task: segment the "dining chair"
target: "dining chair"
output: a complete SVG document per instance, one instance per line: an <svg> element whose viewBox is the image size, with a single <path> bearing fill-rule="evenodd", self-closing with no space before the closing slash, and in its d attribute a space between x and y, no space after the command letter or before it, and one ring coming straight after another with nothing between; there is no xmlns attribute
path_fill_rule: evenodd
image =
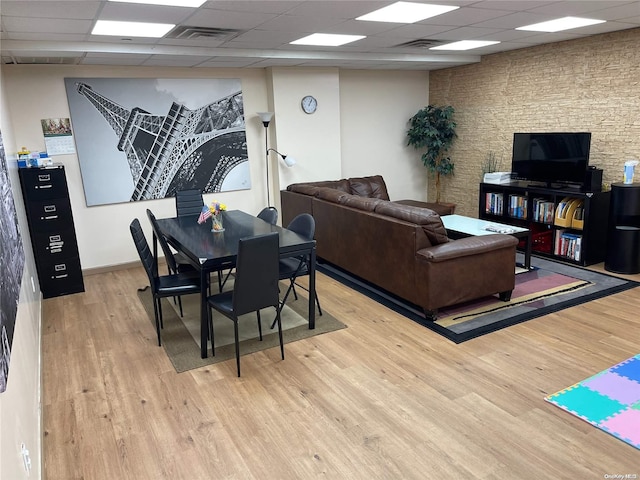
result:
<svg viewBox="0 0 640 480"><path fill-rule="evenodd" d="M161 333L160 331L163 326L161 300L163 298L197 293L201 292L200 285L199 275L191 273L181 273L159 276L157 270L158 269L139 221L136 217L130 224L130 229L133 240L150 283L151 292L153 297L154 311L155 321L158 341L158 345L161 346Z"/></svg>
<svg viewBox="0 0 640 480"><path fill-rule="evenodd" d="M278 216L278 211L275 207L269 206L264 208L258 213L257 217L273 225L277 224Z"/></svg>
<svg viewBox="0 0 640 480"><path fill-rule="evenodd" d="M259 337L262 342L262 329L260 313L260 309L271 307L275 308L279 336L281 355L284 361L284 351L281 320L278 283L279 279L279 236L277 232L239 239L235 280L233 290L207 297L208 309L208 318L213 355L215 355L214 330L212 308L234 322L234 332L237 373L240 378L240 355L238 325L239 316L256 311Z"/></svg>
<svg viewBox="0 0 640 480"><path fill-rule="evenodd" d="M305 255L279 259L279 280L289 280L289 285L281 303L281 309L285 304L290 293L293 292L295 299L298 299L295 289L297 279L303 276L310 275L309 256ZM307 239L313 239L315 232L315 221L312 215L306 213L302 213L293 218L286 228L294 232ZM319 315L323 315L317 294L314 290ZM307 289L301 285L297 285L305 290ZM275 325L275 321L271 325L272 329Z"/></svg>
<svg viewBox="0 0 640 480"><path fill-rule="evenodd" d="M272 206L263 208L256 216L261 219L272 225L276 225L278 218L278 210ZM230 277L233 273L234 269L230 268L225 277L222 281L220 285L220 292Z"/></svg>
<svg viewBox="0 0 640 480"><path fill-rule="evenodd" d="M202 193L199 189L189 189L185 190L179 190L175 192L176 210L177 217L188 216L194 216L200 214L204 205Z"/></svg>
<svg viewBox="0 0 640 480"><path fill-rule="evenodd" d="M154 241L153 244L153 253L156 269L158 260L157 249L157 245L159 244L164 254L165 259L169 275L181 273L196 272L196 270L190 263L182 253L172 251L164 235L160 229L155 216L148 208L146 212L152 227ZM181 318L183 315L182 301L178 295L177 300L179 306Z"/></svg>

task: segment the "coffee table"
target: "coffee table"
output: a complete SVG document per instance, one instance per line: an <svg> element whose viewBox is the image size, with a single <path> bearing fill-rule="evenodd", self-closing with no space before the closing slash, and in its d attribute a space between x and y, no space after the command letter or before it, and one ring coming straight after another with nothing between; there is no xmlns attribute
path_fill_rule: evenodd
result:
<svg viewBox="0 0 640 480"><path fill-rule="evenodd" d="M452 238L458 238L470 236L476 236L489 235L499 233L509 234L519 239L525 239L524 264L524 268L528 270L531 268L531 252L532 248L531 239L531 233L529 229L479 219L455 214L451 215L440 216L444 226Z"/></svg>

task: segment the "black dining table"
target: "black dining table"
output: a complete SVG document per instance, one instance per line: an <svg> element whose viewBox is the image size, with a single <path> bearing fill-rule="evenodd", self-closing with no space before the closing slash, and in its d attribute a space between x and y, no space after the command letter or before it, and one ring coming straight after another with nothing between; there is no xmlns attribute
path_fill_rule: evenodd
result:
<svg viewBox="0 0 640 480"><path fill-rule="evenodd" d="M224 267L235 265L237 259L239 239L275 232L279 233L280 258L304 255L309 255L310 261L308 312L309 329L315 329L315 284L316 244L315 240L305 238L294 232L279 226L273 225L245 212L237 210L221 211L224 229L222 232L212 232L212 220L197 224L198 215L158 219L158 225L170 245L183 254L194 267L200 272L201 292L201 357L206 359L208 352L208 341L209 337L207 315L207 297L210 273Z"/></svg>

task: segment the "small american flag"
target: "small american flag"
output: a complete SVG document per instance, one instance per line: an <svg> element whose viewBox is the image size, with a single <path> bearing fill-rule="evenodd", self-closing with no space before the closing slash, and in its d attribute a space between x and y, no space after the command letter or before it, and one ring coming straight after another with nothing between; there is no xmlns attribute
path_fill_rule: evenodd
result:
<svg viewBox="0 0 640 480"><path fill-rule="evenodd" d="M200 224L204 223L208 218L212 216L212 215L209 208L210 207L204 206L203 207L197 222Z"/></svg>

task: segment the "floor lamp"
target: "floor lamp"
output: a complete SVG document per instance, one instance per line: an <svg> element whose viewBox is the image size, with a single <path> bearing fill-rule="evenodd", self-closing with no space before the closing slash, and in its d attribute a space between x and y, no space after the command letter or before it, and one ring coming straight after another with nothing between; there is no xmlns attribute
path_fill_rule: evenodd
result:
<svg viewBox="0 0 640 480"><path fill-rule="evenodd" d="M270 200L270 196L269 173L269 159L268 136L268 127L274 115L274 112L257 112L263 124L265 131L265 150L266 173L266 180L267 202L267 207L271 207Z"/></svg>
<svg viewBox="0 0 640 480"><path fill-rule="evenodd" d="M267 206L271 208L270 197L269 168L269 153L272 151L281 157L287 167L291 167L297 163L293 156L283 154L272 148L268 148L268 127L274 115L274 112L257 112L262 122L265 129L265 149L266 171Z"/></svg>

